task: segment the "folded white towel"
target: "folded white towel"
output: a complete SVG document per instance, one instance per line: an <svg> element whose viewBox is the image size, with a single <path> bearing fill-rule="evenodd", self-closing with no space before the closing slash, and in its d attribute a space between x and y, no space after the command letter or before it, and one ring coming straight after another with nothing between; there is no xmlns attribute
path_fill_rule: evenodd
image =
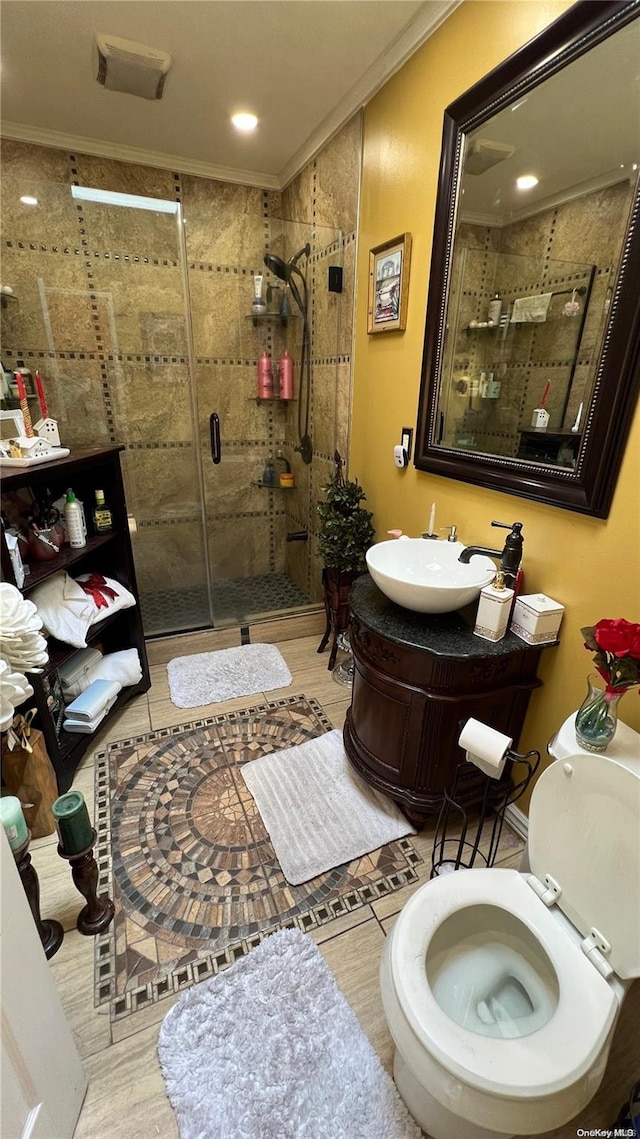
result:
<svg viewBox="0 0 640 1139"><path fill-rule="evenodd" d="M82 694L96 679L101 679L117 681L123 688L138 683L142 676L142 672L138 650L133 648L105 655L74 683L64 686L65 699L72 699Z"/></svg>
<svg viewBox="0 0 640 1139"><path fill-rule="evenodd" d="M519 298L514 301L511 317L511 323L524 322L542 322L546 321L550 303L553 293L550 292L542 294Z"/></svg>

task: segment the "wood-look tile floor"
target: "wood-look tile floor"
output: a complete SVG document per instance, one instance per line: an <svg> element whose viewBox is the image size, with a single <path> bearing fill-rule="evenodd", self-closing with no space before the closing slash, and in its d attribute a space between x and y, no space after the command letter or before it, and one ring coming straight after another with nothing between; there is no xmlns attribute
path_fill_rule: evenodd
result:
<svg viewBox="0 0 640 1139"><path fill-rule="evenodd" d="M60 919L66 932L63 945L51 963L52 972L89 1078L88 1090L74 1139L177 1139L178 1132L158 1064L156 1046L160 1022L179 995L152 1005L121 1022L110 1022L108 1006L94 1006L94 940L77 934L75 921L81 902L64 862L56 855L56 835L32 843L32 858L40 878L43 916ZM310 932L386 1068L391 1071L393 1047L382 1009L378 979L380 958L385 938L410 894L428 879L433 833L429 828L411 840L424 859L418 868L418 881ZM172 656L221 648L240 643L237 629L152 642L149 646L153 688L125 708L96 740L95 751L103 750L108 743L201 716L216 715L247 706L247 698L185 712L170 704L166 679L166 663ZM251 628L251 639L277 642L293 675L293 686L285 691L315 698L334 727L342 727L350 694L335 684L327 670L327 654L315 655L323 623L309 615L303 636L295 636L300 623L276 621ZM640 1020L640 986L636 983L624 1006L601 1089L578 1119L547 1135L547 1139L575 1139L577 1127L589 1129L610 1127L634 1079L637 1054L637 1025ZM506 828L496 864L518 867L522 845L521 840ZM88 754L73 782L93 804L94 752ZM281 697L283 693L263 693L265 700Z"/></svg>

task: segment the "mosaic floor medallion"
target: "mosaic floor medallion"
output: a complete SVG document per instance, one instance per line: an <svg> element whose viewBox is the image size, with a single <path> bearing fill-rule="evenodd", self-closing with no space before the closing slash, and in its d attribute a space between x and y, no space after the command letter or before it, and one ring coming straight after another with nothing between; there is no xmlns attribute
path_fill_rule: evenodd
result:
<svg viewBox="0 0 640 1139"><path fill-rule="evenodd" d="M290 924L307 932L416 880L419 857L409 840L404 838L294 888L284 878L267 833L240 772L242 764L270 752L294 746L332 729L318 702L303 696L293 696L249 709L162 730L112 744L96 757L96 855L100 871L100 889L109 892L116 904L116 918L107 932L96 939L95 1004L110 1003L112 1019L118 1020L221 970L258 943L266 933Z"/></svg>

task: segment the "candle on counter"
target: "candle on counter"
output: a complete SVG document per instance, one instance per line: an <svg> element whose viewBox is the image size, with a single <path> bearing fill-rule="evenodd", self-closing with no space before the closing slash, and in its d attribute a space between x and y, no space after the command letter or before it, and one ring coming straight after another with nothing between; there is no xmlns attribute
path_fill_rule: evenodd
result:
<svg viewBox="0 0 640 1139"><path fill-rule="evenodd" d="M29 838L29 832L20 801L17 797L8 795L0 798L0 819L7 836L12 851L18 850Z"/></svg>
<svg viewBox="0 0 640 1139"><path fill-rule="evenodd" d="M435 528L436 506L434 501L431 506L431 510L430 514L428 532L431 535L435 533Z"/></svg>
<svg viewBox="0 0 640 1139"><path fill-rule="evenodd" d="M16 382L19 402L23 417L25 433L25 436L30 438L34 436L34 432L23 378L20 372L16 371L13 376Z"/></svg>
<svg viewBox="0 0 640 1139"><path fill-rule="evenodd" d="M93 845L94 831L82 793L78 791L70 791L56 799L52 805L51 809L55 819L61 847L65 855L72 856L83 853Z"/></svg>
<svg viewBox="0 0 640 1139"><path fill-rule="evenodd" d="M36 370L34 377L41 413L41 417L45 420L48 416L48 407L41 378L38 370Z"/></svg>

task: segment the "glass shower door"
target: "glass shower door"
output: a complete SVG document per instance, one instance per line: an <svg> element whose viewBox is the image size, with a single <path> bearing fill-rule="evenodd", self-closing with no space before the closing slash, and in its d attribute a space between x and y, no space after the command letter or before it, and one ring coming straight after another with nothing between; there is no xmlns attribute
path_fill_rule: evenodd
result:
<svg viewBox="0 0 640 1139"><path fill-rule="evenodd" d="M194 428L192 366L185 268L183 262L180 207L176 203L138 198L127 204L110 204L101 191L98 201L82 201L87 232L106 249L125 251L119 256L96 259L92 271L97 300L106 328L105 394L109 401L109 424L116 441L125 445L122 461L128 507L132 518L132 540L144 627L147 634L167 633L208 626L213 623L203 517L201 472Z"/></svg>
<svg viewBox="0 0 640 1139"><path fill-rule="evenodd" d="M263 191L185 179L186 221L177 202L68 184L61 165L56 180L28 177L36 206L23 205L24 173L4 172L3 184L4 280L14 284L20 300L3 310L3 339L8 365L39 369L64 444L77 445L123 444L122 462L145 633L155 635L244 622L317 604L320 574L314 536L315 506L330 470L336 443L336 417L344 402L338 382L338 297L327 290L327 266L341 264L340 231L267 216ZM294 399L257 400L257 359L265 349L276 366L286 348L294 362ZM287 284L264 265L265 253L298 265L308 289L309 371L301 394L301 361L304 319ZM257 321L252 315L253 277L263 275L268 313ZM305 463L298 450L301 427L312 439L312 463ZM212 460L211 415L219 423L220 463ZM270 457L276 475L273 487L260 486ZM290 466L295 485L281 488L279 474ZM97 180L113 176L97 167Z"/></svg>
<svg viewBox="0 0 640 1139"><path fill-rule="evenodd" d="M29 181L36 206L20 204L21 184L8 173L3 182L3 232L13 244L4 257L3 274L15 281L19 300L3 322L4 347L8 360L21 361L31 370L40 369L51 412L58 420L62 442L69 445L123 444L122 462L142 614L147 635L211 625L212 617L202 506L201 470L194 432L192 370L181 217L177 203L44 181Z"/></svg>
<svg viewBox="0 0 640 1139"><path fill-rule="evenodd" d="M204 475L204 499L214 625L235 624L298 611L314 603L309 586L312 512L319 493L311 479L332 456L329 451L336 414L338 297L327 290L328 265L341 265L340 230L271 218L266 242L261 218L255 245L243 261L224 274L211 271L211 266L190 266L200 453ZM304 375L302 369L304 317L291 287L264 265L267 251L285 265L308 245L309 251L298 258L298 296L304 300L306 282L308 331ZM269 355L275 380L272 398L257 397L257 361L263 351ZM293 399L281 399L278 365L286 350L293 360ZM252 315L253 278L262 274L266 314ZM312 464L304 463L298 447L304 433L312 440ZM294 486L280 486L280 476L288 470L294 478ZM272 484L263 476L272 470Z"/></svg>

